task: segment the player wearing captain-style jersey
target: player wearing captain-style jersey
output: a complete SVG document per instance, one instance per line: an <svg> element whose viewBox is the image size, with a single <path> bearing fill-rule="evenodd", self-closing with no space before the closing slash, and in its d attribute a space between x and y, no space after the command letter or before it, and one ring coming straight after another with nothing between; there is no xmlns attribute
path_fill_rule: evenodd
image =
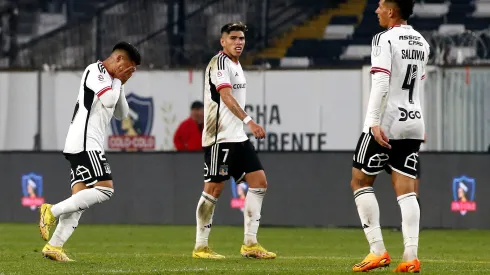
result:
<svg viewBox="0 0 490 275"><path fill-rule="evenodd" d="M245 199L244 218L245 236L240 252L245 257L272 259L277 255L266 250L257 242L257 233L260 221L262 204L267 188L266 177L261 163L252 144L249 140L244 130L244 124L247 125L256 138L264 138L265 134L263 128L254 122L244 111L246 96L246 81L244 73L238 60L245 45L245 36L246 26L241 23L231 23L222 27L220 40L223 50L212 58L205 72L204 109L204 127L202 135L202 143L205 155L204 160L204 190L199 200L196 212L196 243L192 254L193 258L206 258L219 259L224 257L211 250L208 245L208 238L210 233L215 206L224 186L224 182L232 176L238 183L244 179L250 185Z"/></svg>
<svg viewBox="0 0 490 275"><path fill-rule="evenodd" d="M56 204L43 204L40 208L40 220L39 225L42 238L49 241L42 250L43 256L56 261L71 261L63 250L63 245L73 233L83 212L94 204L101 203L110 199L114 191L110 167L104 152L104 139L106 135L105 131L113 116L120 120L126 118L129 110L123 86L132 75L141 61L140 53L131 44L124 42L116 44L111 55L104 62L99 61L88 66L83 73L77 99L68 132L63 152L71 167L71 179L72 197ZM55 231L50 239L50 231L58 219L59 221Z"/></svg>
<svg viewBox="0 0 490 275"><path fill-rule="evenodd" d="M413 0L381 0L376 11L381 26L388 29L375 35L372 41L371 63L372 85L364 127L353 158L353 164L351 185L363 229L370 245L370 252L362 262L353 266L353 271L360 272L390 265L391 259L385 248L381 232L379 207L375 196L373 186L376 176L386 168L391 171L392 181L401 211L403 236L405 248L402 262L394 271L399 272L420 272L420 264L417 254L418 246L420 211L416 196L415 182L418 175L418 152L425 133L423 117L420 100L420 95L423 85L424 75L429 56L429 45L422 35L406 23L413 11L414 4Z"/></svg>

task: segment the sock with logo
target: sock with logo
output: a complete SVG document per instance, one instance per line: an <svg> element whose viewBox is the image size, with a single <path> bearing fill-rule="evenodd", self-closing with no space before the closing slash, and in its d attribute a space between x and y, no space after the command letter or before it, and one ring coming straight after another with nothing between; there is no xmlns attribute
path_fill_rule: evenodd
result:
<svg viewBox="0 0 490 275"><path fill-rule="evenodd" d="M379 207L374 191L373 187L365 187L359 189L354 192L355 201L360 219L367 239L370 245L370 252L375 254L379 256L383 254L386 250L384 244L380 224L380 214Z"/></svg>
<svg viewBox="0 0 490 275"><path fill-rule="evenodd" d="M401 210L402 222L402 230L404 241L405 251L404 249L403 260L404 262L411 261L417 259L417 255L419 234L420 212L419 204L417 202L416 195L417 194L413 192L399 196L397 199Z"/></svg>
<svg viewBox="0 0 490 275"><path fill-rule="evenodd" d="M81 216L84 211L76 211L74 212L60 215L58 225L57 223L56 229L53 234L49 242L50 245L57 247L62 247L64 244L73 233L77 227Z"/></svg>
<svg viewBox="0 0 490 275"><path fill-rule="evenodd" d="M67 214L87 209L91 206L109 200L112 196L114 191L112 188L96 186L97 187L82 190L73 195L69 198L52 206L51 211L55 217L59 217L63 214Z"/></svg>
<svg viewBox="0 0 490 275"><path fill-rule="evenodd" d="M267 188L249 188L245 199L244 212L244 245L250 246L257 243L257 234L260 222L263 199L266 193Z"/></svg>
<svg viewBox="0 0 490 275"><path fill-rule="evenodd" d="M197 250L203 247L208 246L208 240L211 229L214 212L217 201L217 199L207 193L203 192L198 203L196 214L196 221L197 225L196 234L196 240L195 249Z"/></svg>

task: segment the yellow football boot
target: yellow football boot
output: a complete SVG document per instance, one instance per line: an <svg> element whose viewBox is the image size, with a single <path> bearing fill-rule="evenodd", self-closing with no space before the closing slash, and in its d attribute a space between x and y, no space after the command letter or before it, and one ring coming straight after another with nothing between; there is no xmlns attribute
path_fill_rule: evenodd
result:
<svg viewBox="0 0 490 275"><path fill-rule="evenodd" d="M50 231L52 227L56 225L56 217L52 214L51 209L52 205L50 204L42 204L40 208L40 216L39 227L42 238L46 241L48 241L50 236Z"/></svg>
<svg viewBox="0 0 490 275"><path fill-rule="evenodd" d="M67 262L72 262L75 260L70 259L66 254L62 247L58 247L52 246L48 243L49 244L46 244L42 250L42 252L43 256L54 261Z"/></svg>
<svg viewBox="0 0 490 275"><path fill-rule="evenodd" d="M226 257L224 256L219 254L210 249L208 246L204 246L206 247L202 247L193 250L192 255L193 258L210 259L222 259Z"/></svg>
<svg viewBox="0 0 490 275"><path fill-rule="evenodd" d="M267 251L267 250L260 245L260 244L257 243L250 246L243 244L240 250L241 255L248 258L265 259L275 259L277 255L275 253Z"/></svg>

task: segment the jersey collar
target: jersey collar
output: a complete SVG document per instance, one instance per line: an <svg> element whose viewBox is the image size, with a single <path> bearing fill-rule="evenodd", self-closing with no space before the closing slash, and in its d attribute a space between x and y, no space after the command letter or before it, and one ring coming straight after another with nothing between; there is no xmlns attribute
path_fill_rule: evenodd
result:
<svg viewBox="0 0 490 275"><path fill-rule="evenodd" d="M102 61L98 60L97 59L97 63L100 63L105 69L107 73L111 78L112 80L113 78L113 76L109 73L107 69L104 65Z"/></svg>
<svg viewBox="0 0 490 275"><path fill-rule="evenodd" d="M225 56L231 60L229 61L231 61L236 64L238 65L239 63L239 61L235 62L231 59L231 57L227 55L227 54L222 51L219 51L219 54L221 54Z"/></svg>
<svg viewBox="0 0 490 275"><path fill-rule="evenodd" d="M408 28L412 28L412 26L410 25L402 25L398 24L396 25L395 25L389 28L390 29L392 29L396 27L406 28L410 29Z"/></svg>

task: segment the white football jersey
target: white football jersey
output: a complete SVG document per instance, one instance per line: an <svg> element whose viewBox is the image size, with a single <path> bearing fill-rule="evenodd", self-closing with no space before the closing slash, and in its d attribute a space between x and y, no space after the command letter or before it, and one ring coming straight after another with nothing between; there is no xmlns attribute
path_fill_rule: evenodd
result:
<svg viewBox="0 0 490 275"><path fill-rule="evenodd" d="M113 78L109 75L102 62L99 61L88 66L85 70L82 77L80 85L79 92L71 122L66 139L63 152L73 154L85 151L92 151L92 150L104 152L104 140L106 135L106 131L114 112L115 108L106 108L99 99L105 96L113 96L109 93L116 93L120 94L120 90L116 91L112 89Z"/></svg>
<svg viewBox="0 0 490 275"><path fill-rule="evenodd" d="M420 97L423 86L422 81L425 77L426 68L430 52L430 48L428 43L420 33L415 30L409 25L398 25L375 35L372 42L371 64L372 62L371 73L385 73L390 76L389 89L388 93L382 101L381 114L381 127L389 139L424 139L425 128L421 106ZM366 134L370 129L366 123L363 130Z"/></svg>
<svg viewBox="0 0 490 275"><path fill-rule="evenodd" d="M248 138L244 130L244 123L230 111L221 99L219 92L220 89L227 87L232 88L232 94L241 107L244 108L246 99L246 79L240 63L234 63L225 53L221 52L212 58L205 71L204 108L204 125L202 137L202 147L210 146L216 143L231 142L241 142L247 140Z"/></svg>

